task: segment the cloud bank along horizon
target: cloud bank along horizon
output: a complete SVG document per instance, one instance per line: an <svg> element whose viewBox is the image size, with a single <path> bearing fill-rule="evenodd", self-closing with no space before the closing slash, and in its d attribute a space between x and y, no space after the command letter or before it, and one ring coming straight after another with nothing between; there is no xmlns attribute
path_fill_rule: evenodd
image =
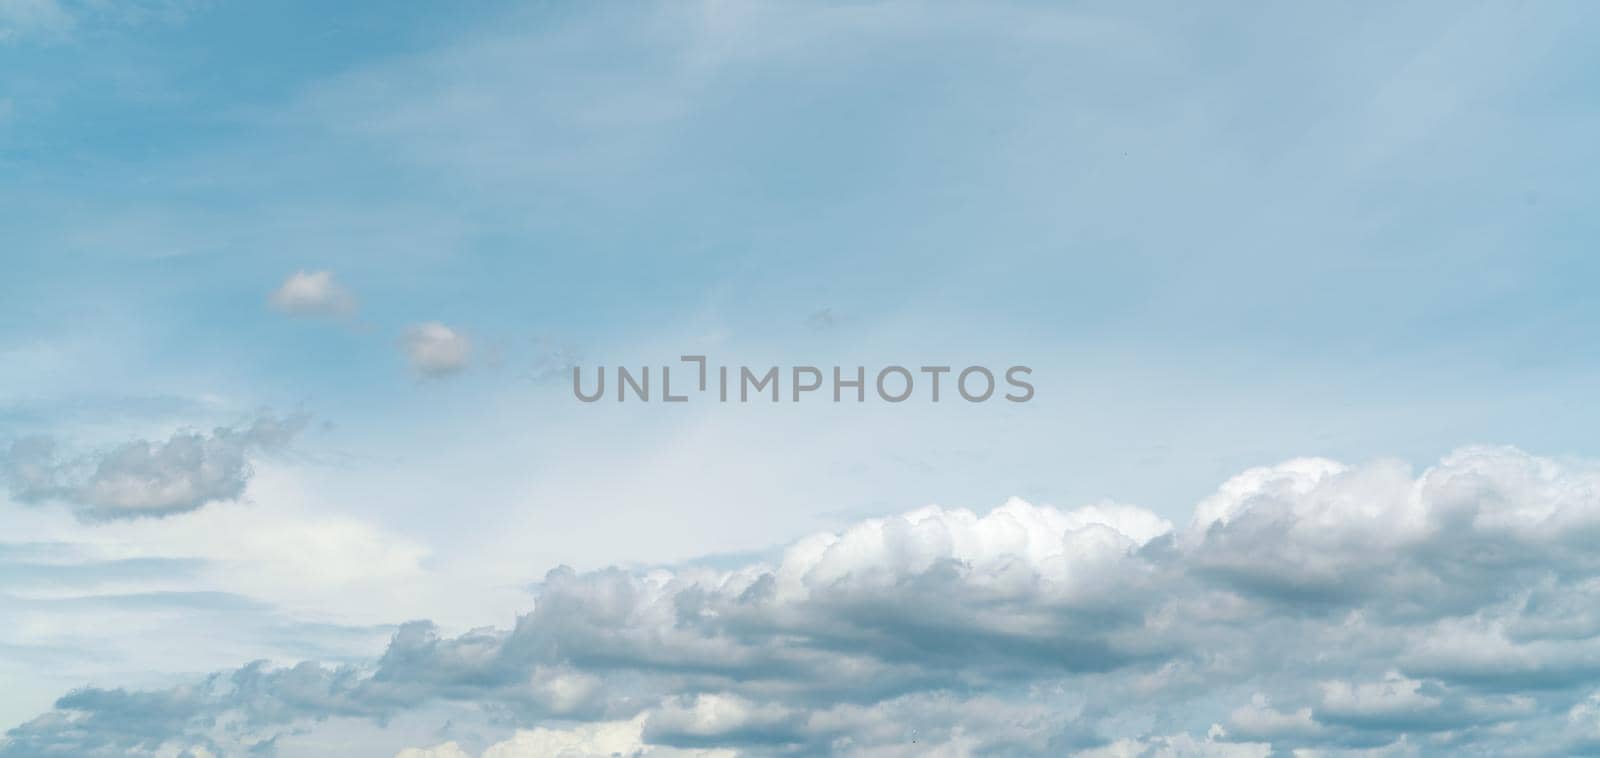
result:
<svg viewBox="0 0 1600 758"><path fill-rule="evenodd" d="M691 564L583 572L557 567L532 587L531 607L513 626L446 635L427 620L402 623L380 658L345 665L252 663L158 690L87 687L61 696L54 709L7 732L0 755L235 755L268 748L295 755L462 756L808 754L1006 754L1266 756L1301 749L1329 755L1576 754L1600 748L1600 560L1590 548L1600 532L1600 465L1532 456L1511 448L1460 449L1418 474L1397 461L1347 465L1325 459L1298 459L1242 472L1195 506L1191 522L1177 526L1143 508L1106 502L1068 510L1013 500L986 513L932 506L794 540L776 554L723 567Z"/></svg>

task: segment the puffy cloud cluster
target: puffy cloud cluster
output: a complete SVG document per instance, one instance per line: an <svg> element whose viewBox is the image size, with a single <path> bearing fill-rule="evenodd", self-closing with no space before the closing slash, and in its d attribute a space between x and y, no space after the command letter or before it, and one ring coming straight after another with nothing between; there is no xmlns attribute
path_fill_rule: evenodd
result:
<svg viewBox="0 0 1600 758"><path fill-rule="evenodd" d="M165 441L133 440L97 454L67 457L58 454L56 441L48 437L28 437L13 442L0 461L0 467L16 500L29 503L57 501L69 504L84 518L97 520L165 515L194 510L210 502L240 498L253 472L251 457L286 446L305 424L304 416L280 417L266 415L243 427L217 427L209 434L189 430L179 431Z"/></svg>
<svg viewBox="0 0 1600 758"><path fill-rule="evenodd" d="M514 627L447 636L427 621L405 624L372 666L250 666L167 691L78 690L61 699L54 710L10 731L0 755L101 755L266 752L329 718L398 722L447 703L501 730L494 736L411 745L407 758L450 756L779 754L1184 756L1581 754L1600 744L1600 578L1600 471L1499 447L1459 451L1417 476L1396 462L1351 466L1303 459L1242 473L1197 507L1193 522L1179 529L1142 509L1108 504L1064 511L1014 500L986 514L932 507L798 540L773 559L731 569L553 570L537 587L533 607ZM342 745L333 755L394 755L397 747ZM319 754L303 741L288 754Z"/></svg>

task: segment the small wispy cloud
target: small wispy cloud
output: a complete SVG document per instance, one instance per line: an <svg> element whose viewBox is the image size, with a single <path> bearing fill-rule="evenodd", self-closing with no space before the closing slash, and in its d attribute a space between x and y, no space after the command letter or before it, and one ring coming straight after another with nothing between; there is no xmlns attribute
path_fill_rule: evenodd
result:
<svg viewBox="0 0 1600 758"><path fill-rule="evenodd" d="M537 352L531 362L529 374L533 380L538 381L568 377L572 369L579 364L583 356L582 351L574 345L550 343L540 341L536 346Z"/></svg>
<svg viewBox="0 0 1600 758"><path fill-rule="evenodd" d="M832 308L823 308L810 314L806 320L806 325L813 330L824 331L832 329L837 324L837 318Z"/></svg>

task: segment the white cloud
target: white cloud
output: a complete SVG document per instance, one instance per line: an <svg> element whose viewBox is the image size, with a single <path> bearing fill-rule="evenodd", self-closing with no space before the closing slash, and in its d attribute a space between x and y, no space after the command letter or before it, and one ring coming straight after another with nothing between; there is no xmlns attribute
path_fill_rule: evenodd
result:
<svg viewBox="0 0 1600 758"><path fill-rule="evenodd" d="M56 441L47 437L31 437L15 441L0 462L0 469L9 481L13 497L22 502L64 501L87 519L110 519L166 515L195 510L210 502L238 499L253 473L251 457L286 446L304 425L306 418L264 416L243 428L219 427L208 434L187 430L179 431L165 441L134 440L100 453L70 457L59 456Z"/></svg>
<svg viewBox="0 0 1600 758"><path fill-rule="evenodd" d="M216 670L259 658L290 662L307 658L363 660L382 650L395 624L422 607L449 617L451 607L476 603L514 609L525 595L512 587L486 595L481 587L464 599L457 581L447 581L428 562L429 546L384 524L361 520L336 507L337 498L309 496L305 479L320 468L271 457L256 463L245 493L238 501L213 503L178 518L121 519L82 524L65 509L10 506L0 548L0 648L16 652L0 661L0 680L16 683L0 695L0 731L37 713L62 692L88 682L113 681L132 688L172 683L172 672ZM543 680L552 703L573 689L582 673L554 671Z"/></svg>
<svg viewBox="0 0 1600 758"><path fill-rule="evenodd" d="M404 336L403 344L410 366L421 375L431 377L441 377L456 373L467 367L472 351L471 342L465 335L438 322L427 322L410 327Z"/></svg>
<svg viewBox="0 0 1600 758"><path fill-rule="evenodd" d="M1064 511L1013 500L987 513L931 507L797 540L776 556L721 569L695 565L632 570L552 571L535 588L533 606L511 629L483 628L450 637L426 621L403 624L381 658L364 667L252 666L215 675L206 686L147 692L80 689L43 716L13 730L0 755L23 755L51 744L89 754L153 744L149 723L171 744L246 745L332 718L393 720L452 703L487 731L509 721L518 731L469 744L486 756L694 751L895 755L1049 754L1261 757L1268 754L1565 754L1595 745L1593 684L1600 675L1600 561L1590 548L1600 531L1600 469L1538 458L1504 447L1459 450L1419 475L1387 462L1355 466L1297 461L1249 472L1225 484L1183 531L1138 508L1106 504ZM472 755L460 740L429 749L438 756Z"/></svg>
<svg viewBox="0 0 1600 758"><path fill-rule="evenodd" d="M290 275L270 296L270 303L282 312L299 316L341 316L353 314L357 308L354 296L334 279L330 271L301 271Z"/></svg>

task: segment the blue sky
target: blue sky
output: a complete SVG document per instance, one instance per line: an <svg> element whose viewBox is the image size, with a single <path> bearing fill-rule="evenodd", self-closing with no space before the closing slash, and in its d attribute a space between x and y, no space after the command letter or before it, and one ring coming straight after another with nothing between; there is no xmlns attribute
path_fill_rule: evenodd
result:
<svg viewBox="0 0 1600 758"><path fill-rule="evenodd" d="M1048 366L1036 435L1068 429L1144 455L1171 447L1214 458L1209 468L1163 475L1161 489L1084 470L1050 471L1057 497L1132 497L1178 513L1228 472L1292 452L1430 459L1464 441L1513 442L1549 453L1583 453L1581 393L1592 371L1588 191L1592 102L1582 8L1490 5L1384 14L1368 9L1201 15L1151 6L1129 16L1016 8L654 9L477 6L445 19L422 8L264 11L224 6L62 11L70 21L18 23L7 45L5 229L17 262L5 293L7 345L61 355L25 366L12 394L18 404L218 393L245 407L304 405L352 432L415 419L417 406L462 402L457 418L485 393L523 403L530 427L566 397L516 380L520 369L561 348L593 360L659 361L714 337L718 348L825 362L855 353L888 361L997 359ZM504 372L421 389L396 364L393 341L408 322L455 324L503 354ZM258 303L285 276L298 269L331 271L361 299L360 322L333 329L287 321ZM806 328L807 317L826 308L838 323L825 335ZM1180 430L1208 431L1205 452ZM1376 413L1349 430L1341 417Z"/></svg>
<svg viewBox="0 0 1600 758"><path fill-rule="evenodd" d="M10 452L0 594L15 627L0 720L21 724L73 687L162 687L255 660L372 661L402 621L431 618L448 637L482 625L508 627L535 604L527 589L549 570L767 561L800 538L935 504L985 513L1012 497L1059 510L1112 501L1140 507L1183 530L1220 484L1249 469L1309 456L1424 473L1467 445L1507 445L1579 472L1595 457L1596 277L1597 14L1584 3L1232 4L839 3L517 4L136 2L0 1L0 441ZM1028 405L690 406L577 404L561 370L570 365L664 364L687 352L756 365L1029 364L1039 395ZM179 450L201 450L213 468L180 476L184 494L129 494L112 461L136 460L158 481L184 462ZM293 276L323 272L342 301L321 314L272 300ZM428 323L471 350L444 369L407 358ZM82 517L134 503L160 503L136 519ZM195 640L192 660L174 660L159 639ZM58 457L44 461L16 443L46 438ZM203 624L179 624L183 603L206 608Z"/></svg>

